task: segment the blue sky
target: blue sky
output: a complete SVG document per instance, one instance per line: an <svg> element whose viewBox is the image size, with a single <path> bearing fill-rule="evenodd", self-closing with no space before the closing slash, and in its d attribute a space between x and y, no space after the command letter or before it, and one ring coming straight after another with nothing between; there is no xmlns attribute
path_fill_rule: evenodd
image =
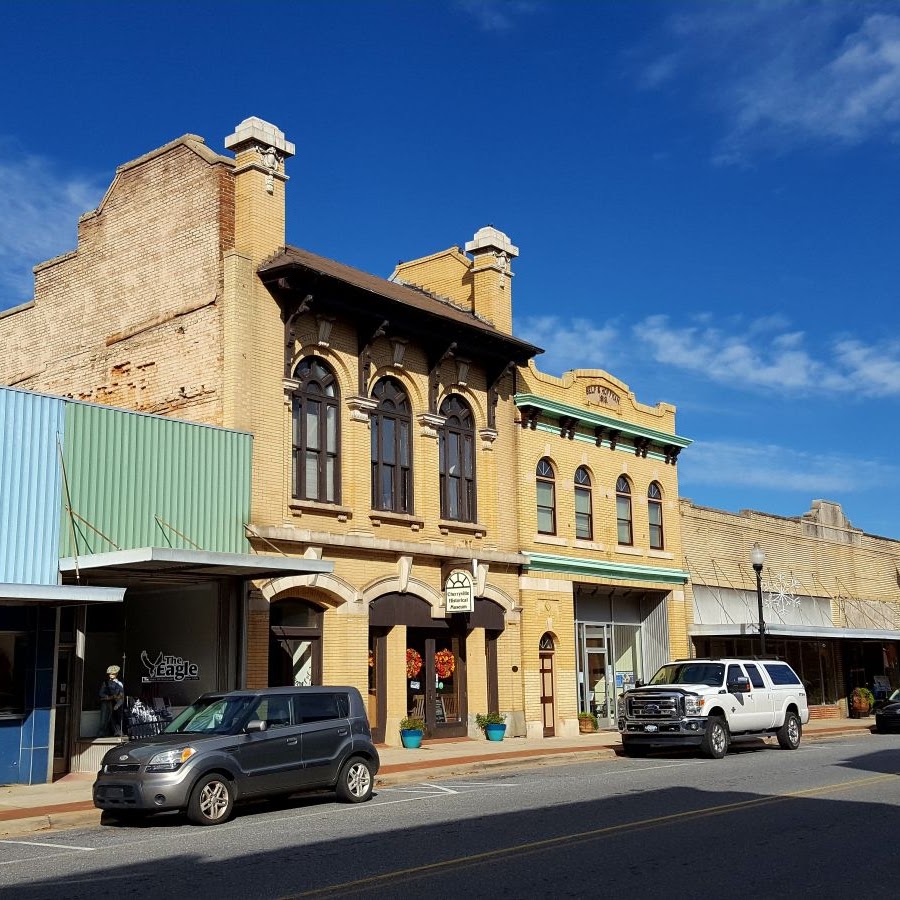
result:
<svg viewBox="0 0 900 900"><path fill-rule="evenodd" d="M543 0L422 0L418 2L297 2L272 5L244 2L57 2L4 4L0 56L5 91L0 119L0 310L31 298L33 264L74 247L76 217L96 205L118 165L188 132L202 135L217 152L238 121L255 114L280 126L298 150L289 164L288 241L385 277L397 262L465 243L482 225L495 224L520 247L513 293L516 332L547 349L539 365L554 374L576 366L604 368L628 384L642 403L671 402L678 407L677 431L695 442L678 461L681 494L702 505L800 515L816 497L839 501L855 527L900 539L900 465L896 458L900 377L900 4L893 2L571 2Z"/></svg>

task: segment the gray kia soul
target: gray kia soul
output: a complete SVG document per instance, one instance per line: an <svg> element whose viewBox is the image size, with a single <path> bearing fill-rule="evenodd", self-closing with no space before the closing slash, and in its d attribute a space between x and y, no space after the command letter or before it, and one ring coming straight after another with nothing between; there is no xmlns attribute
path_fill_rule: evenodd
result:
<svg viewBox="0 0 900 900"><path fill-rule="evenodd" d="M379 763L361 695L354 687L291 687L204 694L156 736L119 745L106 753L93 788L93 805L122 819L167 810L182 810L196 824L211 825L228 821L236 801L317 789L333 789L343 802L361 802L370 799Z"/></svg>

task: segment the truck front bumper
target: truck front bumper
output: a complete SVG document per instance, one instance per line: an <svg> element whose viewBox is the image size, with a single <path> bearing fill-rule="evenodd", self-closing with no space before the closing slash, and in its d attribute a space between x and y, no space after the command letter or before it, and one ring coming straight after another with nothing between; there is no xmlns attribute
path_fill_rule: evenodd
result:
<svg viewBox="0 0 900 900"><path fill-rule="evenodd" d="M706 731L707 719L702 717L648 722L620 718L617 723L618 729L623 738L627 737L629 741L659 745L668 744L687 745L701 742Z"/></svg>

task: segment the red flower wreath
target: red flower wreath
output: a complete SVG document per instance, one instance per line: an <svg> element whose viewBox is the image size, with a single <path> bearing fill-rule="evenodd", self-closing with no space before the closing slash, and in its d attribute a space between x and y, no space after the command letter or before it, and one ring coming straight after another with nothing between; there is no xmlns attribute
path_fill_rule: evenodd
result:
<svg viewBox="0 0 900 900"><path fill-rule="evenodd" d="M422 668L423 663L421 655L415 649L408 648L406 652L406 668L407 676L410 680L418 675Z"/></svg>
<svg viewBox="0 0 900 900"><path fill-rule="evenodd" d="M444 679L448 678L455 672L455 658L453 652L448 649L443 649L435 653L435 671L439 678Z"/></svg>

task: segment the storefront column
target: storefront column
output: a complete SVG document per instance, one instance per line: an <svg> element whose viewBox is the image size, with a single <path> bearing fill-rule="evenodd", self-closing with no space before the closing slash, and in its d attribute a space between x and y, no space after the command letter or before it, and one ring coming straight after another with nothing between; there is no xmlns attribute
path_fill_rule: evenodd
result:
<svg viewBox="0 0 900 900"><path fill-rule="evenodd" d="M247 624L247 645L246 688L253 689L267 687L269 675L269 603L257 589L250 589L249 614Z"/></svg>
<svg viewBox="0 0 900 900"><path fill-rule="evenodd" d="M479 713L488 713L487 680L487 665L485 643L485 630L481 628L474 628L466 639L466 655L468 712L469 720L467 724L469 737L481 737L480 731L474 726L474 716Z"/></svg>
<svg viewBox="0 0 900 900"><path fill-rule="evenodd" d="M406 669L407 627L402 625L392 627L386 638L387 648L387 696L385 730L385 743L389 746L400 746L399 721L408 715L406 686L407 682Z"/></svg>

